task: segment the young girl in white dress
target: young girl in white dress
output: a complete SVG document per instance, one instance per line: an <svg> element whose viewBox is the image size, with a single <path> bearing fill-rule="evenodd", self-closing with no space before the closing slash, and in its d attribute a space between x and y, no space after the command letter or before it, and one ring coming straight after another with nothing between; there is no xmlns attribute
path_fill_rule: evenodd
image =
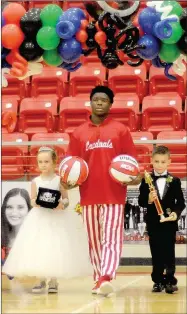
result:
<svg viewBox="0 0 187 314"><path fill-rule="evenodd" d="M87 237L83 226L82 217L77 214L74 209L66 208L69 203L67 192L60 183L60 177L55 174L57 155L53 149L47 147L43 147L39 149L37 157L38 166L41 174L32 181L31 192L31 203L33 207L25 219L16 238L13 246L2 269L3 273L16 277L31 276L36 276L38 280L32 290L34 293L41 292L46 288L46 280L50 279L48 285L48 293L58 293L58 285L57 278L68 278L91 275L92 269L89 258ZM60 191L61 197L56 208L52 208L41 207L38 203L39 188L49 191ZM49 196L49 193L45 195Z"/></svg>

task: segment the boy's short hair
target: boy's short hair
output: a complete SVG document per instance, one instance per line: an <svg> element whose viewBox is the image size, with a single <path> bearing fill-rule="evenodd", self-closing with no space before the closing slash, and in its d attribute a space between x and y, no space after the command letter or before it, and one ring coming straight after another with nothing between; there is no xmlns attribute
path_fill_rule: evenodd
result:
<svg viewBox="0 0 187 314"><path fill-rule="evenodd" d="M92 90L90 94L90 100L91 100L94 94L97 93L104 93L109 97L111 105L113 103L114 95L113 91L109 88L105 86L101 86L99 85L94 88Z"/></svg>
<svg viewBox="0 0 187 314"><path fill-rule="evenodd" d="M170 152L168 148L169 147L163 146L156 146L153 151L152 153L152 157L157 154L164 155L166 155L167 154L169 158L170 156Z"/></svg>

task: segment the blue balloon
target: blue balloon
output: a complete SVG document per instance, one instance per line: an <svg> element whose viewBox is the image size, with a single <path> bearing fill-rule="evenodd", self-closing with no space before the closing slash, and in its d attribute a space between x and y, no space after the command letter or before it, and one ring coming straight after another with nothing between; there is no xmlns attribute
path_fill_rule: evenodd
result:
<svg viewBox="0 0 187 314"><path fill-rule="evenodd" d="M80 20L85 19L86 19L86 16L83 10L79 8L70 8L63 13L66 14L66 16L76 15Z"/></svg>
<svg viewBox="0 0 187 314"><path fill-rule="evenodd" d="M80 57L82 53L82 49L81 44L74 38L70 38L72 39L65 40L61 42L58 48L58 51L61 56L62 57L64 62L68 63L72 63L78 60Z"/></svg>
<svg viewBox="0 0 187 314"><path fill-rule="evenodd" d="M139 48L136 50L138 55L142 58L146 60L150 60L155 59L158 54L159 54L160 48L160 44L158 40L154 37L150 35L145 35L141 37L137 43L137 45L141 45L147 47L144 49Z"/></svg>
<svg viewBox="0 0 187 314"><path fill-rule="evenodd" d="M6 48L2 46L1 49L1 59L5 59L8 54L9 54L11 50Z"/></svg>
<svg viewBox="0 0 187 314"><path fill-rule="evenodd" d="M2 60L1 64L1 68L10 68L13 66L9 64L6 60Z"/></svg>
<svg viewBox="0 0 187 314"><path fill-rule="evenodd" d="M172 18L167 18L163 20L158 22L154 25L153 30L154 35L160 39L161 40L166 39L171 37L173 31L172 26L170 23L171 22L177 22L178 19L174 17Z"/></svg>
<svg viewBox="0 0 187 314"><path fill-rule="evenodd" d="M1 23L1 27L3 27L6 23L4 16L2 14Z"/></svg>
<svg viewBox="0 0 187 314"><path fill-rule="evenodd" d="M70 21L61 20L57 23L56 27L56 31L59 37L65 39L69 39L73 37L76 33L79 30L80 26L78 28Z"/></svg>
<svg viewBox="0 0 187 314"><path fill-rule="evenodd" d="M153 28L155 24L161 20L161 14L155 10L155 9L151 7L146 7L148 8L143 9L140 13L138 17L138 20L139 24L144 32L144 33L149 34L153 34Z"/></svg>
<svg viewBox="0 0 187 314"><path fill-rule="evenodd" d="M69 9L62 14L59 18L58 24L61 21L65 21L65 22L69 21L69 22L73 23L73 24L77 31L79 30L81 24L81 20L86 18L85 14L84 13L81 9L77 8L71 8Z"/></svg>

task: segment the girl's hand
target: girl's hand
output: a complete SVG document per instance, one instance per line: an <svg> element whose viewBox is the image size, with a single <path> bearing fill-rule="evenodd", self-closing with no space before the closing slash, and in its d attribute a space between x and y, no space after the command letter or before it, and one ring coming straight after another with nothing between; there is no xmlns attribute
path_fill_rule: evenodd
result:
<svg viewBox="0 0 187 314"><path fill-rule="evenodd" d="M150 204L154 202L154 199L155 201L157 197L157 193L156 190L154 190L149 193L148 203Z"/></svg>
<svg viewBox="0 0 187 314"><path fill-rule="evenodd" d="M31 206L34 207L38 207L36 208L42 207L40 205L36 204L36 199L32 199L31 202Z"/></svg>
<svg viewBox="0 0 187 314"><path fill-rule="evenodd" d="M56 210L63 210L64 209L64 205L60 199L58 206L55 208L53 209Z"/></svg>

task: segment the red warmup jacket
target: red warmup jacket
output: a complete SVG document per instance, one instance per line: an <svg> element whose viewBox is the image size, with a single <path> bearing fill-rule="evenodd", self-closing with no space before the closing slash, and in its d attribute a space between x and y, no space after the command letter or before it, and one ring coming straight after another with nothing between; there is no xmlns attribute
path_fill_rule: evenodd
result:
<svg viewBox="0 0 187 314"><path fill-rule="evenodd" d="M72 134L68 150L68 155L81 157L83 159L87 162L89 169L89 175L87 179L80 187L80 195L81 199L80 201L81 205L108 204L124 204L126 197L126 188L112 179L109 174L109 167L113 158L121 154L126 154L136 158L136 149L129 131L127 127L120 123L108 117L104 122L99 125L95 125L90 120L77 128L75 130Z"/></svg>

